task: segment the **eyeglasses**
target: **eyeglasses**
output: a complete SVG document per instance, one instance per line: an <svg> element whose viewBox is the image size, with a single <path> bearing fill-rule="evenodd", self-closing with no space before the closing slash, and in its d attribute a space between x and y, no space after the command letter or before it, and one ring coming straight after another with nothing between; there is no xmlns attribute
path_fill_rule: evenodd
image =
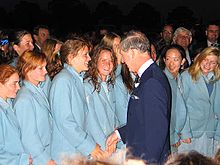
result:
<svg viewBox="0 0 220 165"><path fill-rule="evenodd" d="M206 30L210 33L219 33L219 30Z"/></svg>
<svg viewBox="0 0 220 165"><path fill-rule="evenodd" d="M163 33L172 34L174 33L172 31L164 30L163 29Z"/></svg>

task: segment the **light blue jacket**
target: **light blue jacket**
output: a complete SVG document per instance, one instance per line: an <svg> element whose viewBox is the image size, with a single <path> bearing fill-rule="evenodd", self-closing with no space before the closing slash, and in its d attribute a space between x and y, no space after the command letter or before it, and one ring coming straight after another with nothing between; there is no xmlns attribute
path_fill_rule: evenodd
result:
<svg viewBox="0 0 220 165"><path fill-rule="evenodd" d="M70 66L64 63L64 69L54 77L51 88L49 97L52 113L54 118L53 125L52 143L51 150L52 158L59 162L60 162L60 157L63 154L71 154L80 153L86 156L90 154L95 148L96 143L94 141L88 134L86 131L86 118L88 111L82 77Z"/></svg>
<svg viewBox="0 0 220 165"><path fill-rule="evenodd" d="M166 67L164 71L167 77L171 87L172 95L172 106L171 110L170 129L170 141L171 145L177 143L181 138L183 139L190 138L192 137L189 125L189 119L187 116L187 112L185 103L183 99L182 92L183 89L182 80L179 74L178 74L176 80L173 76L167 69Z"/></svg>
<svg viewBox="0 0 220 165"><path fill-rule="evenodd" d="M215 139L219 141L220 141L220 81L219 79L216 83L216 94L214 104L214 111L216 116L217 122L217 126L215 135Z"/></svg>
<svg viewBox="0 0 220 165"><path fill-rule="evenodd" d="M21 130L22 142L24 146L25 152L26 152L32 155L34 165L43 165L47 163L51 158L50 153L51 133L52 129L51 122L51 114L48 100L42 88L36 86L29 82L24 80L21 89L20 89L14 102L14 107L15 111Z"/></svg>
<svg viewBox="0 0 220 165"><path fill-rule="evenodd" d="M119 120L119 127L120 127L124 126L127 122L127 114L128 104L130 96L130 95L126 87L123 82L121 74L121 65L118 65L115 73L116 77L114 88L116 101L116 114Z"/></svg>
<svg viewBox="0 0 220 165"><path fill-rule="evenodd" d="M216 86L215 82L213 85L213 90L210 96L209 95L207 87L205 81L204 77L202 74L196 82L193 82L191 76L188 72L188 69L181 74L182 78L183 86L183 94L187 109L188 117L189 115L190 125L190 130L191 128L193 138L197 138L201 137L204 133L206 133L208 137L212 138L213 137L215 133L216 123L216 116L213 109L213 105L215 100ZM211 74L210 72L209 77L214 76L212 72Z"/></svg>
<svg viewBox="0 0 220 165"><path fill-rule="evenodd" d="M119 122L115 112L116 104L115 95L112 84L107 87L107 86L106 82L101 82L100 90L99 94L98 91L94 91L94 87L91 81L87 80L84 82L85 88L86 98L87 102L89 111L88 113L87 124L87 129L90 135L94 138L95 142L99 144L101 146L102 150L105 150L105 145L106 139L116 128L119 124Z"/></svg>
<svg viewBox="0 0 220 165"><path fill-rule="evenodd" d="M3 165L28 165L29 159L29 155L25 153L22 144L21 139L21 135L19 126L15 115L12 109L12 106L7 102L0 97L0 164Z"/></svg>

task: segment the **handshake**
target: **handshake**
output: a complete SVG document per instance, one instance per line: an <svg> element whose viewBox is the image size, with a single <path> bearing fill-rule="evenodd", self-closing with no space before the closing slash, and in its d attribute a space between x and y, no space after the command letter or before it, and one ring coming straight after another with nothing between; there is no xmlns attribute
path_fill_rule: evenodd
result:
<svg viewBox="0 0 220 165"><path fill-rule="evenodd" d="M101 148L100 145L96 144L96 145L95 149L91 152L90 157L97 159L101 159L106 158L112 155L112 153L116 151L116 146L118 141L120 140L118 136L115 131L113 133L109 135L106 141L106 149L104 152Z"/></svg>

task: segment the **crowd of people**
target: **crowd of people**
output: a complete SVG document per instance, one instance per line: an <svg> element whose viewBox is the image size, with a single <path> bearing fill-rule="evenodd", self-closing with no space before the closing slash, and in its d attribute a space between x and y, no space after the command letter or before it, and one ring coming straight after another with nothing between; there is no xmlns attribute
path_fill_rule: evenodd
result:
<svg viewBox="0 0 220 165"><path fill-rule="evenodd" d="M137 30L132 30L118 34L112 31L108 31L95 37L84 34L71 34L60 40L50 34L50 29L45 25L37 25L32 32L22 29L12 31L0 30L0 165L72 165L107 164L111 165L156 164L160 165L203 164L217 165L220 161L220 69L220 42L218 41L220 26L214 22L210 22L205 29L206 41L195 40L191 31L184 27L175 28L169 24L164 25L158 38L154 40L150 39L145 33Z"/></svg>

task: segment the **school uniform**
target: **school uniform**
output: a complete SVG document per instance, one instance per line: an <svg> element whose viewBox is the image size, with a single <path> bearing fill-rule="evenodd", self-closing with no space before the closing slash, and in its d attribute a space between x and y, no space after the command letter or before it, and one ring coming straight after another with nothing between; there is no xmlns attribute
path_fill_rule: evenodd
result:
<svg viewBox="0 0 220 165"><path fill-rule="evenodd" d="M178 149L174 147L171 146L176 143L183 139L191 138L192 137L189 126L189 121L187 115L187 111L185 103L183 99L183 87L181 78L179 73L175 79L172 74L169 72L167 68L165 68L164 72L166 75L170 84L172 93L172 102L171 111L170 130L170 137L171 151L174 152L178 152Z"/></svg>
<svg viewBox="0 0 220 165"><path fill-rule="evenodd" d="M46 95L40 85L36 86L29 82L24 79L21 89L20 89L14 102L14 108L16 116L18 120L19 125L21 129L21 137L24 148L27 153L31 154L34 164L34 165L38 165L46 164L51 158L50 152L51 136L52 128L51 123L51 119L52 121L49 103Z"/></svg>
<svg viewBox="0 0 220 165"><path fill-rule="evenodd" d="M182 73L183 89L183 96L186 104L188 116L189 116L190 127L192 134L192 141L190 144L186 144L184 149L181 150L183 151L192 150L196 150L201 153L208 156L213 156L213 138L215 133L216 123L216 117L213 108L214 101L215 99L216 85L212 80L214 79L214 75L213 73L209 73L207 77L201 74L197 81L194 82L191 77L187 70ZM211 85L210 89L210 86L207 85Z"/></svg>
<svg viewBox="0 0 220 165"><path fill-rule="evenodd" d="M102 82L99 78L100 84L100 89L96 90L94 90L94 86L91 81L89 81L89 79L84 82L85 88L86 98L88 106L89 112L88 110L87 127L88 132L95 141L95 142L101 146L102 150L105 150L105 143L107 138L116 128L119 124L119 121L117 116L116 115L116 104L115 95L113 87L113 85L109 84L108 86L106 82Z"/></svg>
<svg viewBox="0 0 220 165"><path fill-rule="evenodd" d="M56 162L60 162L62 155L71 154L81 154L87 157L95 148L96 144L86 131L86 119L88 111L83 83L83 77L81 77L79 73L77 73L75 69L68 64L64 64L64 68L54 78L51 86L49 99L54 120L53 121L53 127L52 140L51 151L52 157Z"/></svg>
<svg viewBox="0 0 220 165"><path fill-rule="evenodd" d="M0 164L3 165L27 165L29 162L29 154L25 153L21 140L21 135L19 126L11 104L7 101L3 100L0 96Z"/></svg>

